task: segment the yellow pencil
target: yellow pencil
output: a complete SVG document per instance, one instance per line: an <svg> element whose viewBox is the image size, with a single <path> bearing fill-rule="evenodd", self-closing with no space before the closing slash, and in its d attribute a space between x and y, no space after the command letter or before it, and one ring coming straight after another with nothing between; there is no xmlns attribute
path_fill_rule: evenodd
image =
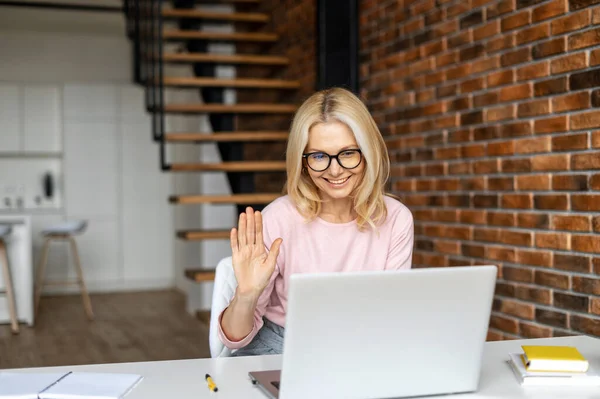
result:
<svg viewBox="0 0 600 399"><path fill-rule="evenodd" d="M205 378L208 384L208 388L212 391L217 393L218 389L214 381L210 375L206 373Z"/></svg>

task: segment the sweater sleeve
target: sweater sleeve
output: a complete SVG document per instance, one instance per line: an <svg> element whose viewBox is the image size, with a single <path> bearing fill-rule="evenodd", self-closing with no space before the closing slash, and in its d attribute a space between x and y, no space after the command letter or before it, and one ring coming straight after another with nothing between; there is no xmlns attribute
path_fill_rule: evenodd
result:
<svg viewBox="0 0 600 399"><path fill-rule="evenodd" d="M407 270L411 268L412 264L412 258L414 239L414 224L413 217L409 209L403 206L401 210L394 221L392 232L391 246L388 253L386 265L386 270Z"/></svg>
<svg viewBox="0 0 600 399"><path fill-rule="evenodd" d="M264 324L263 317L271 300L277 278L281 275L281 268L284 263L284 256L285 240L280 247L280 251L274 271L267 286L263 291L258 300L254 315L254 324L252 329L248 335L239 341L232 341L227 338L222 328L222 317L226 309L219 315L218 332L218 336L225 346L231 349L239 349L244 347L250 343ZM267 253L272 244L277 238L281 237L277 222L274 217L279 212L271 212L266 207L263 216L263 239Z"/></svg>

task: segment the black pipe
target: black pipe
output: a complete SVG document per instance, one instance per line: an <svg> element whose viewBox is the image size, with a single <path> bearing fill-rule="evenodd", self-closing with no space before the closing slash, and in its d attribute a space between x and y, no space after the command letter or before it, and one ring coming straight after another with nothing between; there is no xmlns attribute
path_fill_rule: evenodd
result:
<svg viewBox="0 0 600 399"><path fill-rule="evenodd" d="M54 9L58 10L79 11L106 12L119 12L119 13L124 11L124 7L104 6L91 6L71 4L52 3L40 2L11 1L5 1L0 1L0 6L22 7Z"/></svg>

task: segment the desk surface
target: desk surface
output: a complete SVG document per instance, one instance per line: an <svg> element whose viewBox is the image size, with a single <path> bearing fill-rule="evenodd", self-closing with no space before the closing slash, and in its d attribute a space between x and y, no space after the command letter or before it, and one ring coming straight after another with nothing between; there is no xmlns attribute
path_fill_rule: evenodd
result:
<svg viewBox="0 0 600 399"><path fill-rule="evenodd" d="M249 382L248 371L278 369L281 365L281 356L259 356L253 357L186 360L130 363L27 369L21 370L28 372L51 371L80 371L134 373L144 375L144 379L127 397L127 399L155 399L174 398L181 399L224 398L265 399L264 395ZM563 388L559 387L543 388L530 387L524 388L518 384L509 366L506 362L509 352L519 352L521 344L572 345L577 347L596 367L600 366L600 339L582 336L570 337L492 342L486 343L479 390L477 393L441 397L445 398L470 399L490 398L567 399L600 399L600 388ZM211 374L220 389L216 394L208 391L204 378L205 373Z"/></svg>

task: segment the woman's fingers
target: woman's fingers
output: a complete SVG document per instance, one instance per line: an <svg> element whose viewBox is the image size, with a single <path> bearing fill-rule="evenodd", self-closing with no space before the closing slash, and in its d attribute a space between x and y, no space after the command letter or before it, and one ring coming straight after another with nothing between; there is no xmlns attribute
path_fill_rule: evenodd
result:
<svg viewBox="0 0 600 399"><path fill-rule="evenodd" d="M254 218L256 229L256 241L255 239L256 244L263 245L263 230L262 215L260 211L256 211L254 214Z"/></svg>
<svg viewBox="0 0 600 399"><path fill-rule="evenodd" d="M273 243L270 248L266 262L270 265L274 265L276 263L277 257L279 253L281 244L283 240L281 238L277 238Z"/></svg>
<svg viewBox="0 0 600 399"><path fill-rule="evenodd" d="M230 234L230 243L233 254L234 253L238 250L238 235L237 230L236 228L232 228Z"/></svg>
<svg viewBox="0 0 600 399"><path fill-rule="evenodd" d="M239 217L238 228L238 241L239 247L245 246L247 242L246 239L246 228L247 222L245 213L241 213Z"/></svg>
<svg viewBox="0 0 600 399"><path fill-rule="evenodd" d="M246 238L247 244L252 245L256 244L255 243L255 227L254 212L252 208L247 206L246 211L246 218L247 222L246 227Z"/></svg>

